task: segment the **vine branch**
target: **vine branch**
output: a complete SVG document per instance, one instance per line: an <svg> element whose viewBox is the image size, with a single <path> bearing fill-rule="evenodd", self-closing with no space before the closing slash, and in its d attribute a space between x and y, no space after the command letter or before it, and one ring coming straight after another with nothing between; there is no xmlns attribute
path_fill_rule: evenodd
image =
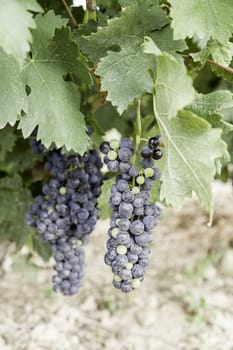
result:
<svg viewBox="0 0 233 350"><path fill-rule="evenodd" d="M73 15L71 10L66 1L67 0L61 0L61 1L63 4L67 12L69 17L70 17L72 24L73 22L74 27L78 27L78 24L74 16Z"/></svg>
<svg viewBox="0 0 233 350"><path fill-rule="evenodd" d="M225 66L221 64L211 60L208 60L205 62L211 65L213 65L221 69L222 69L231 74L233 74L233 68ZM189 55L182 54L181 56L184 58L191 59L193 60L193 58Z"/></svg>
<svg viewBox="0 0 233 350"><path fill-rule="evenodd" d="M86 0L86 2L87 10L91 11L95 11L96 9L96 0Z"/></svg>
<svg viewBox="0 0 233 350"><path fill-rule="evenodd" d="M141 141L142 128L141 121L141 100L139 99L137 100L136 115L136 131L135 146L135 150L134 154L132 158L132 164L134 164L136 160L137 154L138 153Z"/></svg>
<svg viewBox="0 0 233 350"><path fill-rule="evenodd" d="M218 67L222 69L231 74L233 74L233 68L224 66L218 63L211 60L207 60L207 63Z"/></svg>

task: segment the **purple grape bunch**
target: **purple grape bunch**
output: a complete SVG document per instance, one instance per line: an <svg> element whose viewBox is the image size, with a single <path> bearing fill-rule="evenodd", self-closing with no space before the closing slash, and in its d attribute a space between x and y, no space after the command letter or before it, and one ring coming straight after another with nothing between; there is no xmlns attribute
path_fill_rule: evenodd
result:
<svg viewBox="0 0 233 350"><path fill-rule="evenodd" d="M160 179L160 172L158 168L154 167L154 160L159 160L162 156L162 152L159 147L160 141L160 134L149 139L148 145L142 148L141 152L142 160L141 162L142 168L138 169L131 162L134 152L131 139L126 138L122 138L121 141L113 140L110 142L103 142L100 147L101 152L105 153L104 161L107 165L109 171L116 173L116 179L115 184L111 187L110 204L112 212L108 234L109 237L106 244L107 252L105 255L105 263L110 266L114 275L113 282L114 287L127 293L139 287L144 277L146 269L149 263L150 255L151 251L149 246L153 239L153 235L152 231L157 224L157 220L161 213L160 208L156 205L150 203L150 191L154 182Z"/></svg>
<svg viewBox="0 0 233 350"><path fill-rule="evenodd" d="M46 159L44 166L52 175L51 179L42 186L42 195L37 196L31 206L26 216L26 222L30 227L34 227L43 241L49 243L54 254L56 275L52 279L54 291L63 293L65 295L73 295L78 291L81 285L84 274L84 251L82 245L88 242L89 236L95 227L99 213L97 206L97 199L101 192L102 176L101 172L102 162L96 150L91 150L82 156L78 155L69 156L62 154L61 150L48 151L44 152L44 147L39 141L37 145L33 141L33 149L37 152L43 152Z"/></svg>

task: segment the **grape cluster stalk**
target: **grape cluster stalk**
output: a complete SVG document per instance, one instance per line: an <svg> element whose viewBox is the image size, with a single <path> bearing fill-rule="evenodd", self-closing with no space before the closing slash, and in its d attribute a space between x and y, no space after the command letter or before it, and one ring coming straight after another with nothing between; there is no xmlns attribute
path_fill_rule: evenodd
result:
<svg viewBox="0 0 233 350"><path fill-rule="evenodd" d="M89 237L95 226L99 213L97 206L97 199L101 192L102 176L101 172L102 162L96 150L91 150L82 156L76 155L69 156L62 154L61 150L46 151L40 141L31 140L31 146L34 152L43 154L46 160L44 166L52 175L51 179L42 186L42 194L36 197L29 210L26 216L26 222L30 227L34 227L43 241L49 243L54 254L56 275L52 279L54 291L63 293L65 295L73 295L78 291L82 283L84 272L84 251L82 246L89 241Z"/></svg>
<svg viewBox="0 0 233 350"><path fill-rule="evenodd" d="M159 142L160 136L158 135L149 139L148 145L142 148L141 153L142 158L141 163L142 167L139 169L131 164L134 151L131 140L127 138L122 138L120 142L117 139L110 142L103 142L100 147L101 152L104 153L104 160L110 172L117 173L115 184L111 187L110 204L112 212L108 234L109 237L106 244L107 252L105 255L105 263L110 266L114 275L113 282L114 287L127 293L139 287L144 277L150 258L150 244L153 240L153 235L152 231L157 224L157 220L161 212L160 208L156 205L150 203L150 191L154 182L160 179L160 172L158 168L154 167L154 160L159 160L162 156L162 152L159 146Z"/></svg>

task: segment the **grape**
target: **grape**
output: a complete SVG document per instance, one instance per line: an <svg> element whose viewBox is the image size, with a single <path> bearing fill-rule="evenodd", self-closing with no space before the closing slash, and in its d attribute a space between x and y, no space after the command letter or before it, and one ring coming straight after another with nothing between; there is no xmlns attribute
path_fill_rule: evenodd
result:
<svg viewBox="0 0 233 350"><path fill-rule="evenodd" d="M100 151L105 154L106 154L110 151L110 147L109 142L105 141L103 141L100 146Z"/></svg>
<svg viewBox="0 0 233 350"><path fill-rule="evenodd" d="M150 190L153 186L153 181L151 179L147 178L146 178L144 183L142 187L143 190Z"/></svg>
<svg viewBox="0 0 233 350"><path fill-rule="evenodd" d="M128 191L124 191L124 194L123 192L122 197L123 201L127 202L128 203L133 202L134 198L135 197L133 192L129 190Z"/></svg>
<svg viewBox="0 0 233 350"><path fill-rule="evenodd" d="M45 168L50 171L52 178L42 187L43 195L37 196L26 214L26 221L29 226L36 228L38 233L42 240L50 243L54 255L56 275L52 278L54 290L61 292L65 295L71 295L77 292L81 286L84 273L84 249L79 246L87 243L88 237L93 230L96 223L99 212L96 207L102 181L102 176L100 170L102 166L98 153L94 150L89 151L82 156L76 155L66 156L59 150L45 152ZM115 250L115 256L112 252L112 258L114 259L118 256ZM107 143L102 147L106 152Z"/></svg>
<svg viewBox="0 0 233 350"><path fill-rule="evenodd" d="M142 161L142 166L144 169L149 168L153 168L154 164L154 160L152 158L148 159L144 158Z"/></svg>
<svg viewBox="0 0 233 350"><path fill-rule="evenodd" d="M117 159L117 152L113 150L110 150L107 154L108 159L112 161Z"/></svg>
<svg viewBox="0 0 233 350"><path fill-rule="evenodd" d="M130 232L134 235L140 235L144 230L144 225L140 220L137 220L133 221L130 225Z"/></svg>
<svg viewBox="0 0 233 350"><path fill-rule="evenodd" d="M124 173L128 173L128 172L131 167L130 163L126 162L122 162L122 160L119 164L119 170Z"/></svg>
<svg viewBox="0 0 233 350"><path fill-rule="evenodd" d="M135 288L135 289L139 287L141 283L140 279L136 279L136 278L132 280L132 287Z"/></svg>
<svg viewBox="0 0 233 350"><path fill-rule="evenodd" d="M108 232L109 238L106 245L107 249L104 259L106 264L110 266L114 275L113 281L113 285L124 292L129 292L134 289L139 287L144 275L149 262L150 252L149 245L153 240L153 235L151 231L157 224L156 213L159 214L157 207L149 203L150 195L149 191L153 185L153 181L160 177L160 173L158 169L154 167L153 151L149 146L144 147L141 153L143 157L141 170L129 163L133 153L132 142L124 137L117 146L110 142L110 150L106 155L111 156L110 152L114 150L118 155L114 161L118 163L117 168L118 173L115 179L115 184L112 185L109 205L113 210L110 222L110 228ZM112 162L108 156L107 162L108 166Z"/></svg>
<svg viewBox="0 0 233 350"><path fill-rule="evenodd" d="M131 167L129 170L129 175L132 177L137 177L139 173L138 169L134 167Z"/></svg>
<svg viewBox="0 0 233 350"><path fill-rule="evenodd" d="M119 245L118 245L116 250L119 255L123 255L126 254L127 250L127 247L125 245L121 244Z"/></svg>
<svg viewBox="0 0 233 350"><path fill-rule="evenodd" d="M119 162L116 160L112 160L114 161L109 161L107 165L109 171L112 172L117 172L119 169Z"/></svg>
<svg viewBox="0 0 233 350"><path fill-rule="evenodd" d="M141 156L144 158L151 158L153 154L152 150L148 147L146 146L142 148L141 152Z"/></svg>
<svg viewBox="0 0 233 350"><path fill-rule="evenodd" d="M121 283L121 287L120 287L123 292L127 293L131 291L132 289L133 288L131 283L123 282Z"/></svg>
<svg viewBox="0 0 233 350"><path fill-rule="evenodd" d="M119 180L116 185L117 186L117 190L120 192L123 192L127 190L128 189L128 185L127 181L123 179L124 180Z"/></svg>
<svg viewBox="0 0 233 350"><path fill-rule="evenodd" d="M161 176L160 170L157 168L153 168L154 173L152 177L150 178L153 180L159 180Z"/></svg>
<svg viewBox="0 0 233 350"><path fill-rule="evenodd" d="M145 180L144 176L139 176L136 178L136 182L140 185L142 185L145 181Z"/></svg>
<svg viewBox="0 0 233 350"><path fill-rule="evenodd" d="M133 210L133 205L129 203L123 202L121 202L119 206L119 214L121 218L130 218L132 216Z"/></svg>
<svg viewBox="0 0 233 350"><path fill-rule="evenodd" d="M127 280L126 281L132 278L132 274L131 271L125 268L123 268L119 271L119 275L118 273L119 277L123 280Z"/></svg>
<svg viewBox="0 0 233 350"><path fill-rule="evenodd" d="M130 225L130 220L123 218L124 219L120 219L118 223L119 229L123 231L127 231L129 229Z"/></svg>
<svg viewBox="0 0 233 350"><path fill-rule="evenodd" d="M122 138L120 142L120 147L122 148L126 148L124 147L129 148L131 149L132 147L132 141L130 139L126 138Z"/></svg>
<svg viewBox="0 0 233 350"><path fill-rule="evenodd" d="M139 194L137 195L136 195L133 201L133 206L137 208L142 207L144 203L144 201L143 197Z"/></svg>
<svg viewBox="0 0 233 350"><path fill-rule="evenodd" d="M153 150L153 159L158 160L162 158L163 154L162 150L160 149L157 149Z"/></svg>
<svg viewBox="0 0 233 350"><path fill-rule="evenodd" d="M122 245L126 245L129 241L130 240L130 236L128 232L127 231L123 232L125 231L121 231L117 234L116 238L117 242Z"/></svg>
<svg viewBox="0 0 233 350"><path fill-rule="evenodd" d="M110 198L111 203L115 206L120 204L121 202L121 194L122 193L116 192L112 194Z"/></svg>
<svg viewBox="0 0 233 350"><path fill-rule="evenodd" d="M133 212L135 216L142 216L144 213L144 207L143 206L141 207L134 207L134 212Z"/></svg>
<svg viewBox="0 0 233 350"><path fill-rule="evenodd" d="M133 194L134 194L136 195L140 193L140 188L136 186L135 185L132 189Z"/></svg>
<svg viewBox="0 0 233 350"><path fill-rule="evenodd" d="M119 148L120 144L120 141L116 139L112 140L111 139L110 146L111 148L115 150Z"/></svg>
<svg viewBox="0 0 233 350"><path fill-rule="evenodd" d="M155 217L151 215L148 216L147 216L143 219L143 223L144 223L146 229L150 230L154 228L157 224L157 221Z"/></svg>
<svg viewBox="0 0 233 350"><path fill-rule="evenodd" d="M151 168L146 168L144 171L144 173L145 177L149 178L153 176L154 176L154 170Z"/></svg>
<svg viewBox="0 0 233 350"><path fill-rule="evenodd" d="M119 156L120 160L124 162L128 162L132 156L132 151L128 148L125 147L121 148L119 152Z"/></svg>
<svg viewBox="0 0 233 350"><path fill-rule="evenodd" d="M156 135L158 136L152 137L150 138L148 142L148 146L153 150L157 148L159 146L160 142L159 143L160 135Z"/></svg>
<svg viewBox="0 0 233 350"><path fill-rule="evenodd" d="M132 274L134 278L142 278L144 276L145 272L145 268L139 264L137 263L133 266L132 270Z"/></svg>

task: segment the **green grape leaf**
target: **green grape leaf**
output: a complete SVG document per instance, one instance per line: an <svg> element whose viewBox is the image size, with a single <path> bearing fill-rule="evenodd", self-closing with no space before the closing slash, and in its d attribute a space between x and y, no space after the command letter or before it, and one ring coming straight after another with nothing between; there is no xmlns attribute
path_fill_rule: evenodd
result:
<svg viewBox="0 0 233 350"><path fill-rule="evenodd" d="M33 16L34 15L28 11L42 12L43 11L39 4L34 0L9 0L0 0L0 45L7 54L12 55L20 63L22 63L27 53L30 49L29 43L32 41L32 36L29 28L35 28L36 26Z"/></svg>
<svg viewBox="0 0 233 350"><path fill-rule="evenodd" d="M25 224L25 215L28 209L30 203L31 197L30 192L23 187L22 180L19 175L16 175L12 177L5 177L0 179L0 200L1 204L0 209L0 240L8 239L14 241L19 250L23 245L27 239L30 231Z"/></svg>
<svg viewBox="0 0 233 350"><path fill-rule="evenodd" d="M207 36L217 40L223 44L227 42L231 36L233 31L233 23L232 19L233 11L233 4L232 0L214 0L202 1L192 0L186 1L174 0L170 0L171 6L171 10L170 14L173 20L171 24L174 30L174 35L175 39L184 39L187 37L192 37L196 34L199 38L203 38Z"/></svg>
<svg viewBox="0 0 233 350"><path fill-rule="evenodd" d="M14 146L17 139L17 137L14 132L14 129L8 125L4 128L5 129L0 130L0 162L4 160L5 160L6 154L9 152L11 152Z"/></svg>
<svg viewBox="0 0 233 350"><path fill-rule="evenodd" d="M215 40L211 40L208 44L209 49L213 60L218 63L224 65L229 66L230 62L231 63L233 55L233 44L232 42L228 42L224 45Z"/></svg>
<svg viewBox="0 0 233 350"><path fill-rule="evenodd" d="M19 76L20 72L20 66L16 60L11 56L7 55L0 47L0 74L1 78L0 93L0 128L2 128L9 122L12 126L15 123L22 108L26 113L27 109L27 103L25 89L25 85Z"/></svg>
<svg viewBox="0 0 233 350"><path fill-rule="evenodd" d="M134 5L137 1L138 0L118 0L118 1L122 7L125 7Z"/></svg>
<svg viewBox="0 0 233 350"><path fill-rule="evenodd" d="M233 54L233 43L229 42L228 42L224 44L220 43L216 40L210 39L208 42L206 47L204 47L202 51L195 53L189 54L192 56L194 61L197 62L199 61L204 64L209 58L212 58L215 62L228 67L232 60Z"/></svg>
<svg viewBox="0 0 233 350"><path fill-rule="evenodd" d="M157 31L153 31L150 36L156 44L161 51L165 51L173 55L177 58L180 58L180 55L176 54L176 52L181 52L187 49L188 48L184 40L174 40L173 31L171 27L170 26L166 26L161 30Z"/></svg>
<svg viewBox="0 0 233 350"><path fill-rule="evenodd" d="M87 43L82 45L82 50L89 55L90 59L95 62L106 55L108 50L115 50L119 46L132 46L135 41L137 42L152 31L159 30L168 23L165 12L161 8L158 0L138 0L121 12L121 17L109 20L107 26L102 28L90 36L86 37Z"/></svg>
<svg viewBox="0 0 233 350"><path fill-rule="evenodd" d="M49 244L42 241L38 234L33 232L31 237L32 239L32 246L33 250L37 252L42 258L45 262L49 261L50 258L52 253L51 249Z"/></svg>
<svg viewBox="0 0 233 350"><path fill-rule="evenodd" d="M129 104L133 102L135 98L139 97L145 92L152 92L153 88L153 80L148 70L153 70L155 66L155 62L154 57L143 52L140 46L126 46L119 52L109 52L107 56L101 59L96 72L101 78L101 89L108 92L107 99L111 101L114 106L117 106L117 109L120 114L127 108Z"/></svg>
<svg viewBox="0 0 233 350"><path fill-rule="evenodd" d="M102 186L102 191L98 200L98 207L100 210L100 218L102 219L106 219L110 218L111 214L111 209L109 205L110 190L112 185L115 183L115 180L113 176L111 179L105 180Z"/></svg>
<svg viewBox="0 0 233 350"><path fill-rule="evenodd" d="M225 135L232 131L233 131L233 124L228 123L227 121L223 120L223 114L219 113L219 111L233 107L233 96L231 92L226 90L219 90L208 94L202 95L204 94L196 94L194 99L192 103L185 108L189 110L205 119L215 128L221 128L223 131L223 135Z"/></svg>
<svg viewBox="0 0 233 350"><path fill-rule="evenodd" d="M220 90L207 94L195 94L195 96L191 104L186 107L188 109L192 111L196 114L204 117L206 115L210 115L223 109L233 107L233 96L231 92L226 90Z"/></svg>
<svg viewBox="0 0 233 350"><path fill-rule="evenodd" d="M233 83L233 76L232 72L229 72L217 66L213 65L211 65L211 69L217 76L222 78L228 82ZM231 69L233 69L233 60L230 66Z"/></svg>
<svg viewBox="0 0 233 350"><path fill-rule="evenodd" d="M177 111L181 109L192 101L194 96L194 90L192 86L192 82L191 78L187 74L186 68L183 62L179 62L169 54L165 53L157 57L157 75L155 88L156 100L160 102L157 106L157 110L159 114L168 118L176 117Z"/></svg>
<svg viewBox="0 0 233 350"><path fill-rule="evenodd" d="M162 175L161 200L164 200L166 204L177 207L181 207L186 197L191 197L193 191L195 192L201 203L210 212L210 221L212 220L213 208L213 199L211 189L211 184L214 178L216 171L216 167L215 162L217 158L221 158L226 152L226 145L221 139L221 129L212 129L209 123L202 118L189 111L180 111L176 117L169 120L163 115L159 115L155 110L155 115L158 122L165 146L164 156L162 170ZM156 100L153 105L159 104L160 100Z"/></svg>
<svg viewBox="0 0 233 350"><path fill-rule="evenodd" d="M33 31L32 58L26 63L23 73L24 84L30 87L30 93L28 97L28 107L27 114L21 118L19 125L22 130L24 137L28 137L38 124L38 137L47 148L54 142L58 148L65 145L67 150L73 149L81 154L86 151L89 142L83 115L80 111L80 93L77 86L72 82L64 81L63 76L66 72L71 72L76 75L79 80L91 83L88 69L77 44L71 40L70 28L54 29L58 25L56 15L49 13L46 16L36 16L37 29ZM53 40L48 39L55 33Z"/></svg>
<svg viewBox="0 0 233 350"><path fill-rule="evenodd" d="M125 135L127 131L128 127L127 119L125 118L120 117L115 107L113 107L111 103L106 103L95 111L94 116L97 120L100 126L104 132L106 132L111 129L115 128L123 135ZM111 118L108 117L111 116Z"/></svg>
<svg viewBox="0 0 233 350"><path fill-rule="evenodd" d="M36 161L41 161L42 157L39 155L32 152L31 147L29 147L27 140L25 140L21 138L17 140L12 150L8 149L8 152L6 152L4 160L0 160L0 170L5 172L12 176L16 173L25 171L27 169L31 169Z"/></svg>

